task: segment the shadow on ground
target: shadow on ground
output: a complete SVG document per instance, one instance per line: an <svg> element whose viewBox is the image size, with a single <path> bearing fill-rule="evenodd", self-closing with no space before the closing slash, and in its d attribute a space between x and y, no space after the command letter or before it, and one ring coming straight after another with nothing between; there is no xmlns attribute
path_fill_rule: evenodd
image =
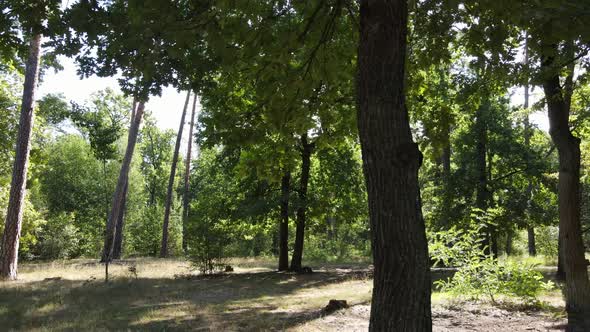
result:
<svg viewBox="0 0 590 332"><path fill-rule="evenodd" d="M309 274L293 274L270 272L232 274L212 277L190 278L179 277L175 278L149 279L117 278L106 284L101 280L78 281L68 280L48 280L22 283L0 284L0 327L9 330L129 330L254 330L261 329L268 330L285 329L319 317L321 310L286 310L270 303L280 303L281 299L298 291L366 277L366 271L340 271L316 272Z"/></svg>

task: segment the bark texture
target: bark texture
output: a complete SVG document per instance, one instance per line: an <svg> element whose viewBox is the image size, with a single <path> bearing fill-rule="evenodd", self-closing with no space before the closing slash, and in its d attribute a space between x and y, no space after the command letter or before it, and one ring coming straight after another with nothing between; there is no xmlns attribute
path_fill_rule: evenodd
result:
<svg viewBox="0 0 590 332"><path fill-rule="evenodd" d="M304 236L306 221L307 199L307 193L310 174L311 156L315 144L308 142L307 134L303 134L301 137L301 159L302 163L301 168L301 173L299 189L298 193L299 203L296 213L296 234L292 259L290 269L293 271L300 271L302 267L302 260L304 241Z"/></svg>
<svg viewBox="0 0 590 332"><path fill-rule="evenodd" d="M178 132L175 145L167 191L164 216L160 253L160 257L164 258L168 256L168 234L170 213L173 196L174 180L176 175L176 171L180 146L185 119L189 101L190 99L190 91L188 91L181 118Z"/></svg>
<svg viewBox="0 0 590 332"><path fill-rule="evenodd" d="M585 259L580 218L580 140L571 133L569 125L569 106L567 93L560 84L558 73L547 76L543 81L543 85L548 111L551 137L558 150L559 160L559 170L558 193L560 239L562 243L563 257L566 284L564 290L566 301L566 310L568 314L568 324L567 331L590 331L590 283ZM555 73L554 62L553 58L549 57L542 60L542 66L545 71Z"/></svg>
<svg viewBox="0 0 590 332"><path fill-rule="evenodd" d="M25 78L19 123L18 135L16 145L16 151L13 169L9 199L6 215L5 225L2 240L0 252L0 280L13 280L17 279L19 242L21 233L23 214L23 210L26 192L26 184L30 150L32 130L34 121L34 109L35 95L39 74L39 66L41 55L41 34L36 34L32 38L29 44L29 55L26 64Z"/></svg>
<svg viewBox="0 0 590 332"><path fill-rule="evenodd" d="M432 331L430 302L430 279L429 262L424 222L421 212L418 178L418 170L421 164L422 157L417 144L413 142L405 101L404 86L408 10L406 0L362 0L360 10L360 38L358 58L359 73L357 85L358 93L358 124L368 196L374 268L374 283L369 331Z"/></svg>
<svg viewBox="0 0 590 332"><path fill-rule="evenodd" d="M128 187L128 180L127 178L124 189L123 200L121 204L121 212L117 221L112 259L120 259L122 254L122 249L123 237L125 218L127 197Z"/></svg>
<svg viewBox="0 0 590 332"><path fill-rule="evenodd" d="M195 94L193 98L193 102L191 114L191 119L189 127L188 143L186 161L184 179L183 202L183 222L182 247L185 252L187 249L187 225L189 213L190 179L190 172L192 153L192 148L193 134L196 111L197 95Z"/></svg>
<svg viewBox="0 0 590 332"><path fill-rule="evenodd" d="M138 102L139 103L129 130L128 141L119 176L113 197L111 211L107 223L102 261L107 263L105 269L108 269L108 263L113 257L114 244L117 230L117 224L121 214L124 213L123 205L131 162L138 136L139 130L145 107L145 101Z"/></svg>
<svg viewBox="0 0 590 332"><path fill-rule="evenodd" d="M281 192L280 215L281 217L279 227L279 262L278 271L284 271L288 270L289 266L288 257L288 241L289 233L288 229L289 215L289 206L290 184L291 176L290 172L286 172L282 177L281 186Z"/></svg>

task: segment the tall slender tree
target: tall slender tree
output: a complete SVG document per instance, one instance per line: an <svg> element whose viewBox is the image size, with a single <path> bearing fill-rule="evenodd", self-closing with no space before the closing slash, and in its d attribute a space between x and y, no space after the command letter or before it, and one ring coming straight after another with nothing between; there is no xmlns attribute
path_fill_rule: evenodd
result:
<svg viewBox="0 0 590 332"><path fill-rule="evenodd" d="M405 100L405 70L408 10L406 0L362 0L360 6L360 38L358 50L358 126L368 195L374 267L374 283L369 331L432 331L430 301L430 271L424 221L422 217L418 180L418 170L421 164L422 156L417 144L413 142Z"/></svg>
<svg viewBox="0 0 590 332"><path fill-rule="evenodd" d="M36 32L31 38L29 45L29 55L26 64L25 78L20 116L15 158L13 168L9 201L0 252L0 279L4 279L13 280L17 278L18 262L18 254L20 235L22 226L24 202L26 193L26 185L32 131L34 119L34 111L35 95L39 74L39 67L41 55L41 43L42 35Z"/></svg>
<svg viewBox="0 0 590 332"><path fill-rule="evenodd" d="M161 244L160 251L160 257L164 258L168 256L168 240L169 222L171 206L173 198L173 190L178 158L182 135L186 114L190 98L190 89L187 94L181 117L179 128L177 135L173 157L171 167L167 191L165 206L164 219L163 223Z"/></svg>
<svg viewBox="0 0 590 332"><path fill-rule="evenodd" d="M145 110L145 100L140 100L133 120L130 125L127 145L117 183L113 197L111 211L107 224L104 247L106 253L103 258L105 262L105 280L108 281L108 269L109 263L112 258L114 247L114 240L116 235L117 225L116 225L121 213L123 213L123 206L126 184L127 186L129 172L142 118Z"/></svg>
<svg viewBox="0 0 590 332"><path fill-rule="evenodd" d="M196 112L197 96L196 92L193 98L193 102L191 114L191 119L189 127L188 143L187 150L185 169L184 179L183 202L183 226L182 243L182 247L186 252L187 246L187 222L189 214L189 204L190 194L189 190L190 184L190 170L191 164L192 150L193 132Z"/></svg>
<svg viewBox="0 0 590 332"><path fill-rule="evenodd" d="M123 242L123 236L125 220L125 216L127 208L127 196L129 184L127 177L126 183L124 189L122 207L122 212L120 213L116 228L115 239L112 257L114 259L119 259L121 258ZM133 123L135 117L137 106L137 100L134 100L132 106L130 114L130 123Z"/></svg>

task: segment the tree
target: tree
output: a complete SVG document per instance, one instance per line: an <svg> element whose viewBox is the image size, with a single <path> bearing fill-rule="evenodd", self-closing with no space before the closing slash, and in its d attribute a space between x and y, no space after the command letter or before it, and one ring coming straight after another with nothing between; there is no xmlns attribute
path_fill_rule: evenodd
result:
<svg viewBox="0 0 590 332"><path fill-rule="evenodd" d="M429 263L424 222L422 216L419 190L417 177L422 157L417 145L412 140L404 92L406 46L408 9L406 1L373 1L363 0L360 7L360 38L358 52L358 123L368 195L374 266L374 285L369 329L373 331L430 331L432 327L430 304L430 284Z"/></svg>
<svg viewBox="0 0 590 332"><path fill-rule="evenodd" d="M30 145L33 123L33 116L35 98L35 94L39 73L39 66L41 54L41 33L35 33L31 39L29 46L29 56L26 65L25 81L23 90L23 94L17 142L17 148L15 157L9 202L0 253L0 279L14 280L17 278L19 241L22 224L23 206L26 193L26 182L29 159Z"/></svg>
<svg viewBox="0 0 590 332"><path fill-rule="evenodd" d="M304 234L306 223L307 197L308 185L310 177L311 157L315 144L308 142L308 137L307 133L301 134L301 145L300 149L302 165L301 166L301 170L300 183L298 192L299 200L299 205L296 214L296 235L292 259L290 269L293 271L300 271L302 267L303 246L304 240Z"/></svg>
<svg viewBox="0 0 590 332"><path fill-rule="evenodd" d="M193 100L190 125L189 130L187 151L186 160L184 179L183 202L183 225L182 246L185 252L187 247L186 240L187 235L186 232L186 226L187 220L189 213L189 205L190 195L189 197L190 189L190 173L192 150L193 133L195 118L197 98L197 94L195 94Z"/></svg>
<svg viewBox="0 0 590 332"><path fill-rule="evenodd" d="M164 216L164 220L163 224L161 245L160 252L160 257L164 258L168 256L168 228L169 224L170 212L173 197L174 180L175 180L177 164L180 146L184 124L189 101L190 97L190 90L188 90L186 98L181 117L179 129L177 135L171 167L167 191Z"/></svg>

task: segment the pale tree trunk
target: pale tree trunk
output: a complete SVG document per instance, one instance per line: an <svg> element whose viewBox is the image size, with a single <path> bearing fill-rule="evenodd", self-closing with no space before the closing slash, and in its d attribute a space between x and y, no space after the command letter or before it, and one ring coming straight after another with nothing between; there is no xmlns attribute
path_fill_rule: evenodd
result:
<svg viewBox="0 0 590 332"><path fill-rule="evenodd" d="M424 221L422 217L418 181L418 170L421 164L422 157L417 144L413 142L405 100L404 87L408 9L406 0L362 0L360 7L360 38L358 58L358 124L368 196L374 267L374 281L369 331L432 331L430 300L431 289L429 261Z"/></svg>
<svg viewBox="0 0 590 332"><path fill-rule="evenodd" d="M124 191L121 204L121 212L117 221L114 246L112 255L111 259L120 259L122 254L122 248L124 227L126 210L127 206L127 197L129 181L128 176L127 176L124 188ZM131 111L130 118L130 124L133 123L137 107L137 101L135 98L133 102L133 107ZM106 253L103 253L103 257L106 257ZM108 214L107 219L108 221Z"/></svg>
<svg viewBox="0 0 590 332"><path fill-rule="evenodd" d="M193 98L193 102L191 114L191 119L189 128L188 143L186 161L184 179L183 202L183 224L182 247L185 252L187 249L187 225L189 213L189 206L190 172L192 150L193 132L195 119L197 98L196 92Z"/></svg>
<svg viewBox="0 0 590 332"><path fill-rule="evenodd" d="M566 281L564 291L568 316L568 324L567 331L590 331L590 284L587 267L584 255L584 248L580 218L580 140L571 133L569 126L569 93L561 87L558 73L544 78L543 85L548 111L551 137L558 150L559 162L558 198L560 226L560 238L562 243L565 277ZM542 60L542 68L548 72L555 72L555 60L550 57ZM553 50L557 52L557 47L553 45Z"/></svg>
<svg viewBox="0 0 590 332"><path fill-rule="evenodd" d="M300 271L302 267L302 260L304 241L304 236L306 221L307 199L307 191L310 175L311 159L311 155L313 151L314 145L313 143L308 143L308 138L306 133L301 136L301 155L302 161L300 183L298 195L299 195L299 205L296 212L296 235L294 245L294 249L290 269L293 271Z"/></svg>
<svg viewBox="0 0 590 332"><path fill-rule="evenodd" d="M138 136L139 130L145 107L145 102L141 101L138 105L133 121L131 122L128 137L128 141L120 172L113 196L111 211L107 223L102 261L106 262L105 267L106 275L105 279L108 279L108 265L113 256L114 244L117 228L117 223L123 210L123 204L125 193L125 188L127 184L130 167Z"/></svg>
<svg viewBox="0 0 590 332"><path fill-rule="evenodd" d="M13 166L10 194L0 252L0 279L13 280L17 279L19 242L23 218L23 213L26 191L26 184L31 142L32 131L34 120L34 111L35 95L39 74L39 66L41 55L41 34L36 34L32 38L29 44L29 55L26 64L25 78L20 116L15 158Z"/></svg>
<svg viewBox="0 0 590 332"><path fill-rule="evenodd" d="M279 231L279 260L278 271L284 271L288 270L289 266L288 257L288 240L289 234L288 230L289 214L289 206L290 184L291 175L288 171L282 176L281 187L280 218Z"/></svg>
<svg viewBox="0 0 590 332"><path fill-rule="evenodd" d="M165 205L165 209L161 243L160 252L160 257L164 258L168 256L168 234L169 222L171 207L173 196L174 181L176 173L177 164L183 129L187 110L190 97L190 91L188 91L184 106L182 113L180 124L176 140L170 174L167 191L167 195Z"/></svg>
<svg viewBox="0 0 590 332"><path fill-rule="evenodd" d="M120 212L116 227L114 246L112 255L112 259L121 259L122 249L123 237L125 217L126 212L127 198L126 198L128 190L128 178L125 184L123 198L121 205L121 212Z"/></svg>

